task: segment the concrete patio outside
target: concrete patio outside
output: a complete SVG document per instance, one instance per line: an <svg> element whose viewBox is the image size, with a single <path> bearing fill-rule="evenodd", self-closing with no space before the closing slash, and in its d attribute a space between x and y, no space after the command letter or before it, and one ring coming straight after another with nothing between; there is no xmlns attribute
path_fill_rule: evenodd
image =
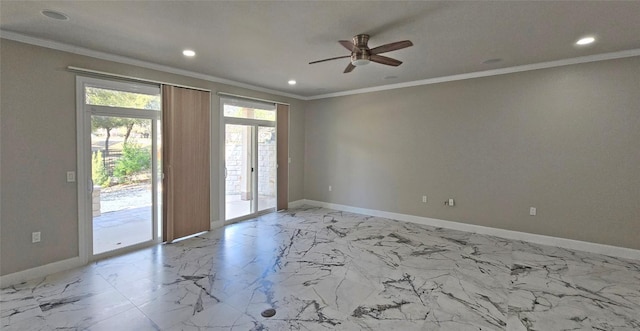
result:
<svg viewBox="0 0 640 331"><path fill-rule="evenodd" d="M148 241L152 239L152 205L136 206L123 208L119 210L103 211L101 215L93 218L93 254L98 254L140 243ZM239 195L227 196L227 201L225 206L227 219L239 217L248 214L250 207L250 200L241 200ZM258 201L260 210L262 210L275 207L276 201L275 197L269 196L260 196Z"/></svg>
<svg viewBox="0 0 640 331"><path fill-rule="evenodd" d="M152 239L152 206L143 206L102 213L101 216L93 217L93 246L94 254L98 254L124 247L148 241Z"/></svg>

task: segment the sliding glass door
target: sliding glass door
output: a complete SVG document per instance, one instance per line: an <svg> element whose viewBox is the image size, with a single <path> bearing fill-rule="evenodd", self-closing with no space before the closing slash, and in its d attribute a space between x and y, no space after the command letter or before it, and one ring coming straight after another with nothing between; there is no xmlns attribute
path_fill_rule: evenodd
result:
<svg viewBox="0 0 640 331"><path fill-rule="evenodd" d="M154 164L152 157L154 154L152 141L155 136L151 119L131 118L119 116L109 116L91 115L91 139L92 209L93 253L96 255L137 244L152 241L154 237L153 207L154 205L152 168ZM126 124L120 131L107 128L114 123Z"/></svg>
<svg viewBox="0 0 640 331"><path fill-rule="evenodd" d="M253 182L254 163L253 142L254 126L243 125L225 124L225 219L228 220L246 216L254 213Z"/></svg>
<svg viewBox="0 0 640 331"><path fill-rule="evenodd" d="M160 138L161 118L161 96L159 86L155 86L83 77L78 77L78 148L79 212L84 230L81 238L84 254L93 259L124 250L151 244L158 241L160 231L159 220L161 207L159 174L161 150Z"/></svg>
<svg viewBox="0 0 640 331"><path fill-rule="evenodd" d="M258 156L257 160L258 194L258 202L257 211L274 210L276 206L277 190L276 183L277 179L276 144L276 127L271 127L257 126L257 135L256 139Z"/></svg>
<svg viewBox="0 0 640 331"><path fill-rule="evenodd" d="M224 116L224 218L227 222L240 220L252 217L266 212L275 211L277 194L277 179L275 109L275 105L267 105L239 102L223 102Z"/></svg>
<svg viewBox="0 0 640 331"><path fill-rule="evenodd" d="M257 125L235 124L225 124L225 220L231 220L248 216L259 212L275 210L276 205L276 154L275 127L266 127Z"/></svg>

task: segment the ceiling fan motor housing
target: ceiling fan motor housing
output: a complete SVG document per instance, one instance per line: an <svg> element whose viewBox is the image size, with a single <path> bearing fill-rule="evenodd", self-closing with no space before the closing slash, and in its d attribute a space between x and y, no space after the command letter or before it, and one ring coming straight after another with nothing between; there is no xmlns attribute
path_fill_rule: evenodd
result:
<svg viewBox="0 0 640 331"><path fill-rule="evenodd" d="M365 34L361 34L354 36L352 39L353 44L360 50L362 51L366 49L367 51L368 49L368 45L369 35Z"/></svg>

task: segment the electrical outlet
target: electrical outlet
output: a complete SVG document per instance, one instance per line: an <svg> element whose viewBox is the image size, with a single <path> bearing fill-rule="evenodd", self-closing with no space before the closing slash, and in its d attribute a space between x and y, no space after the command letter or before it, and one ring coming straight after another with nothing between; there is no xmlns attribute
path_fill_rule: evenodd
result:
<svg viewBox="0 0 640 331"><path fill-rule="evenodd" d="M66 176L67 183L68 182L75 182L76 180L76 175L74 171L67 171Z"/></svg>
<svg viewBox="0 0 640 331"><path fill-rule="evenodd" d="M32 243L36 243L41 241L41 232L32 232Z"/></svg>
<svg viewBox="0 0 640 331"><path fill-rule="evenodd" d="M427 203L427 196L425 195L423 196L422 197L422 201L423 203Z"/></svg>
<svg viewBox="0 0 640 331"><path fill-rule="evenodd" d="M537 212L537 211L536 207L530 207L530 210L529 215L532 216L536 216Z"/></svg>
<svg viewBox="0 0 640 331"><path fill-rule="evenodd" d="M331 191L332 191L332 187L333 186L329 185L328 190Z"/></svg>

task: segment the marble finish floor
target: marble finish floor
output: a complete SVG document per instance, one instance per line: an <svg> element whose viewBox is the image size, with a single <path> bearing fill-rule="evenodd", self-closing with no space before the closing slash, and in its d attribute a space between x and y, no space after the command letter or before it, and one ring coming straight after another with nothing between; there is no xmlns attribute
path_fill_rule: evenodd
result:
<svg viewBox="0 0 640 331"><path fill-rule="evenodd" d="M228 226L172 244L160 245L133 253L96 262L91 265L2 289L0 293L1 330L393 330L640 330L640 262L492 237L312 207L303 207ZM264 318L259 314L268 307L278 310L273 318Z"/></svg>

